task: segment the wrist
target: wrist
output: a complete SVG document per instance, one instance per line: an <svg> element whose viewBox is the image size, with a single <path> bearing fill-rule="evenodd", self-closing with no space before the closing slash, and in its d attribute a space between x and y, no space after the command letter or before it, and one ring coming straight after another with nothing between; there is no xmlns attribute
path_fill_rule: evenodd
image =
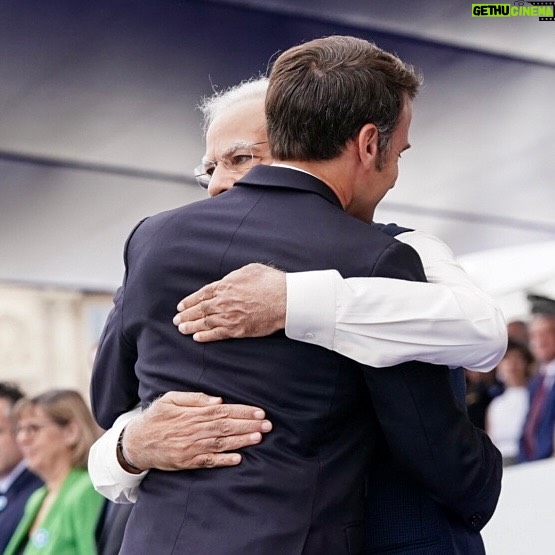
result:
<svg viewBox="0 0 555 555"><path fill-rule="evenodd" d="M121 467L126 471L133 474L137 474L142 472L144 470L134 465L132 461L130 461L129 456L124 447L124 435L126 430L125 426L120 433L118 438L117 445L116 449L117 459Z"/></svg>
<svg viewBox="0 0 555 555"><path fill-rule="evenodd" d="M271 292L269 296L271 300L270 304L273 310L273 317L274 331L276 331L284 329L286 324L287 300L287 296L286 273L280 270L276 270L274 283L272 285L270 290Z"/></svg>

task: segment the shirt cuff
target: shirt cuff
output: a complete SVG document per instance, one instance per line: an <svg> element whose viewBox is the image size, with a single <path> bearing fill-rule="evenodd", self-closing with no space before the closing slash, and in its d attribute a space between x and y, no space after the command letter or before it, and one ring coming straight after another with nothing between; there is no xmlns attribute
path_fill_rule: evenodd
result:
<svg viewBox="0 0 555 555"><path fill-rule="evenodd" d="M130 412L123 414L115 421L113 426L92 446L89 458L89 473L95 489L104 496L115 502L124 503L135 503L137 494L136 490L148 472L148 469L138 474L129 473L122 468L117 458L117 445L120 433L130 420L141 412L140 407Z"/></svg>
<svg viewBox="0 0 555 555"><path fill-rule="evenodd" d="M331 350L334 343L336 315L336 282L342 279L340 274L335 270L316 271L291 273L286 273L287 303L285 333L289 338L321 346Z"/></svg>

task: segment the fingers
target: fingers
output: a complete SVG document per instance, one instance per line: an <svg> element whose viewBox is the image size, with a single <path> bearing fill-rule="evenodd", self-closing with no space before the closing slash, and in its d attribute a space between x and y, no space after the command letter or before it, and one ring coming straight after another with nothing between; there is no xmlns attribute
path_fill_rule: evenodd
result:
<svg viewBox="0 0 555 555"><path fill-rule="evenodd" d="M193 335L193 339L201 343L233 338L266 336L285 327L287 298L286 285L286 273L260 264L250 264L228 274L221 280L208 285L182 300L178 305L179 313L173 317L173 322L178 328L179 332L185 335Z"/></svg>
<svg viewBox="0 0 555 555"><path fill-rule="evenodd" d="M215 441L222 438L252 433L257 434L266 433L272 430L272 425L270 421L264 420L259 421L255 420L226 419L212 422L208 425L203 427L204 433L199 429L196 435L198 437L210 438Z"/></svg>
<svg viewBox="0 0 555 555"><path fill-rule="evenodd" d="M180 301L177 306L178 314L174 316L173 321L181 333L188 335L206 331L216 328L227 328L217 332L221 335L211 334L211 340L222 339L237 337L241 334L241 326L244 322L245 314L249 312L248 307L250 295L250 288L244 288L241 275L253 264L230 273L221 280L211 283Z"/></svg>
<svg viewBox="0 0 555 555"><path fill-rule="evenodd" d="M180 301L177 306L177 310L180 312L194 307L203 301L214 297L216 288L220 281L215 281L203 287L197 291L191 294Z"/></svg>
<svg viewBox="0 0 555 555"><path fill-rule="evenodd" d="M208 438L231 436L257 432L265 433L271 430L272 426L265 416L265 412L259 408L247 405L237 404L221 404L221 398L212 398L218 400L218 404L191 405L191 400L194 402L207 396L200 393L171 392L166 394L140 415L142 422L142 430L152 435L163 433L166 440L173 440L179 443L183 441L191 443Z"/></svg>
<svg viewBox="0 0 555 555"><path fill-rule="evenodd" d="M222 279L211 283L205 286L181 300L178 304L177 309L179 313L174 319L174 324L177 325L181 322L199 320L210 314L219 312L209 301L217 296L218 285L226 284L228 285L249 283L247 291L256 286L260 275L265 275L267 271L274 272L278 271L261 264L255 263L251 263L237 270L232 271Z"/></svg>
<svg viewBox="0 0 555 555"><path fill-rule="evenodd" d="M206 342L210 342L237 337L238 337L238 333L234 330L229 328L220 326L212 328L207 327L203 325L197 325L194 323L183 323L178 326L178 330L184 335L192 335L194 341L201 343Z"/></svg>
<svg viewBox="0 0 555 555"><path fill-rule="evenodd" d="M171 436L176 445L194 445L195 451L199 452L199 444L207 451L221 451L233 449L259 442L262 435L272 430L272 423L265 419L253 419L249 416L243 419L230 417L218 418L212 415L204 415L202 420L197 420L193 422L189 422L187 430L175 429ZM246 439L251 434L250 443L229 443L228 438L239 437Z"/></svg>
<svg viewBox="0 0 555 555"><path fill-rule="evenodd" d="M245 337L243 320L245 315L235 312L232 314L215 312L205 316L197 318L185 311L174 316L173 322L177 327L179 332L185 335L193 335L193 340L203 342L233 338Z"/></svg>
<svg viewBox="0 0 555 555"><path fill-rule="evenodd" d="M193 335L196 341L205 342L245 336L245 321L249 321L243 300L234 301L227 297L228 293L221 292L210 300L202 302L175 315L172 323L177 326L180 333L187 335ZM197 335L200 331L201 335Z"/></svg>
<svg viewBox="0 0 555 555"><path fill-rule="evenodd" d="M198 446L199 452L206 453L220 453L234 451L238 449L258 444L262 441L263 434L259 433L249 433L245 434L226 437L211 438L201 441Z"/></svg>
<svg viewBox="0 0 555 555"><path fill-rule="evenodd" d="M237 453L224 453L220 454L214 453L206 454L199 455L192 459L187 466L188 469L212 468L239 465L242 459L241 455Z"/></svg>
<svg viewBox="0 0 555 555"><path fill-rule="evenodd" d="M250 431L267 431L259 426L265 421L265 412L260 408L242 404L223 404L221 397L212 397L202 393L181 392L173 391L165 394L157 400L137 417L142 423L142 428L154 433L165 430L168 436L193 436L200 430L205 429L209 432L216 429L218 433L211 435L220 435L224 428L232 428L225 435ZM248 429L244 428L244 422L248 422L252 425Z"/></svg>
<svg viewBox="0 0 555 555"><path fill-rule="evenodd" d="M200 343L209 342L232 338L237 336L234 331L227 328L220 327L204 331L193 332L193 340ZM185 332L181 332L185 334Z"/></svg>
<svg viewBox="0 0 555 555"><path fill-rule="evenodd" d="M241 460L240 454L228 452L260 443L264 434L272 430L272 423L265 418L265 412L259 408L240 404L220 404L196 406L178 405L173 402L196 403L210 397L200 393L168 392L141 414L128 423L124 437L126 451L140 468L157 468L163 470L175 470L195 468L206 468L239 464Z"/></svg>
<svg viewBox="0 0 555 555"><path fill-rule="evenodd" d="M190 335L200 331L208 331L220 326L225 322L225 317L218 316L217 307L206 301L202 302L175 315L173 319L173 324L177 326L179 331L185 335Z"/></svg>
<svg viewBox="0 0 555 555"><path fill-rule="evenodd" d="M215 406L207 407L200 409L200 411L207 420L215 421L220 420L234 419L243 420L241 419L252 420L259 422L265 418L265 412L260 408L242 404L223 404Z"/></svg>
<svg viewBox="0 0 555 555"><path fill-rule="evenodd" d="M176 315L173 320L174 325L177 325L178 329L182 334L187 335L193 334L200 331L207 331L217 326L211 325L210 317L206 316L202 316L197 318L190 313L187 315L188 310ZM196 310L194 309L189 309L189 311Z"/></svg>
<svg viewBox="0 0 555 555"><path fill-rule="evenodd" d="M160 403L166 403L180 407L206 407L205 411L198 411L198 413L211 420L220 419L248 419L261 420L265 418L265 413L262 409L250 405L238 404L222 404L222 398L208 395L201 392L191 392L171 391L164 394L151 405L151 408Z"/></svg>
<svg viewBox="0 0 555 555"><path fill-rule="evenodd" d="M166 393L155 402L166 402L174 405L188 407L197 407L217 405L222 403L222 398L208 395L201 392L189 392L171 391Z"/></svg>
<svg viewBox="0 0 555 555"><path fill-rule="evenodd" d="M189 468L210 468L226 466L233 466L239 464L243 457L238 453L232 453L228 452L260 443L262 439L262 434L258 433L254 433L220 438L209 439L198 444L203 453L191 459Z"/></svg>
<svg viewBox="0 0 555 555"><path fill-rule="evenodd" d="M206 440L217 441L227 437L238 436L242 436L246 434L261 434L270 432L272 428L272 422L263 418L259 418L263 411L256 411L258 418L253 418L253 414L249 407L235 411L238 414L243 414L242 418L234 416L219 417L214 414L208 414L204 415L205 420L198 421L190 425L189 436L193 440L202 442ZM216 450L220 451L223 449L215 449L214 446L211 450ZM226 447L225 451L231 448ZM222 405L221 408L227 407Z"/></svg>

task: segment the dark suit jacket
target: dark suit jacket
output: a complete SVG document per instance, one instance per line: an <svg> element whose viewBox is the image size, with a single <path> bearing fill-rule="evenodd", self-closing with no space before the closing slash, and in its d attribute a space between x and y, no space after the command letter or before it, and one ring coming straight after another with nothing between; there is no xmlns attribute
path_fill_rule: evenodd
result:
<svg viewBox="0 0 555 555"><path fill-rule="evenodd" d="M408 552L412 555L481 555L486 553L479 531L486 522L479 519L473 520L470 527L446 506L434 499L424 487L409 476L392 461L389 453L385 452L372 466L372 470L369 474L368 496L364 523L364 545L363 554L368 555L383 555L403 554ZM450 370L451 385L456 401L462 410L466 410L466 389L464 369L455 368ZM374 223L373 227L393 237L413 230L392 224L387 225ZM488 449L484 452L491 457L492 470L497 477L494 481L498 488L501 475L500 461L495 450ZM402 518L395 517L401 514Z"/></svg>
<svg viewBox="0 0 555 555"><path fill-rule="evenodd" d="M275 427L261 444L244 450L244 461L237 467L171 473L152 471L142 484L139 498L129 520L121 553L173 553L202 555L267 554L356 554L362 551L363 484L369 459L376 462L386 449L395 462L468 523L475 513L489 519L499 492L487 482L492 478L491 457L484 455L489 448L453 401L447 369L415 363L380 371L368 370L350 359L313 345L293 342L280 332L269 337L200 344L180 335L171 323L177 299L249 262L263 262L291 271L337 268L343 275L425 279L421 263L411 248L347 215L331 190L316 178L290 169L257 166L231 190L216 197L147 219L135 229L126 246L126 276L101 339L91 385L93 410L102 427L110 427L116 417L140 401L146 403L168 390L177 389L222 395L226 402L241 402L263 407Z"/></svg>
<svg viewBox="0 0 555 555"><path fill-rule="evenodd" d="M4 495L5 499L1 504L3 507L0 511L0 553L3 553L4 550L23 515L25 504L32 493L37 489L43 485L42 481L34 474L25 468L22 473L18 476Z"/></svg>
<svg viewBox="0 0 555 555"><path fill-rule="evenodd" d="M133 504L117 504L110 501L106 500L103 510L99 518L98 525L96 531L96 536L98 555L118 555L122 542L127 521L133 508Z"/></svg>
<svg viewBox="0 0 555 555"><path fill-rule="evenodd" d="M536 445L534 453L531 456L524 447L524 440L522 437L520 443L519 462L528 462L548 458L552 456L553 452L553 436L555 429L555 381L549 390L545 399L544 406L536 427L535 440ZM530 398L530 407L532 407L534 400L543 381L543 375L537 375L531 381L529 386ZM524 426L530 417L528 413Z"/></svg>

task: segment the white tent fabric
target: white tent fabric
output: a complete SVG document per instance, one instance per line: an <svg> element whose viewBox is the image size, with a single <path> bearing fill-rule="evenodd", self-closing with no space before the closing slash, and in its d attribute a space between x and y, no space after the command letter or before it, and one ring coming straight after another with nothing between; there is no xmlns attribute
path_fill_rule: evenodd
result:
<svg viewBox="0 0 555 555"><path fill-rule="evenodd" d="M527 294L536 294L555 299L555 240L489 250L469 254L459 257L458 261L480 287L494 297L508 319L525 319L529 312L529 304L527 300Z"/></svg>

